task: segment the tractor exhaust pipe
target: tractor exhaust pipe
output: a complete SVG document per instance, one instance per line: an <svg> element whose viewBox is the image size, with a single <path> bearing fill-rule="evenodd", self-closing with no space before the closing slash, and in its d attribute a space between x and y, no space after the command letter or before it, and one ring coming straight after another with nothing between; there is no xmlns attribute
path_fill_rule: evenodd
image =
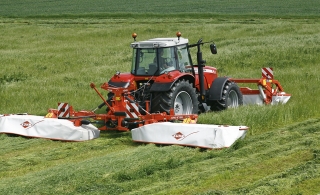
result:
<svg viewBox="0 0 320 195"><path fill-rule="evenodd" d="M201 40L200 38L196 44L194 44L188 45L189 48L197 46L197 55L198 71L200 90L200 101L202 102L206 102L205 92L204 87L204 67L206 62L202 57L201 47L200 46L206 43L211 43L210 45L210 49L212 54L217 54L217 50L216 46L213 41L207 42L202 42L202 37Z"/></svg>
<svg viewBox="0 0 320 195"><path fill-rule="evenodd" d="M203 61L201 49L200 45L202 44L202 39L200 39L197 43L197 58L198 68L198 72L200 88L200 97L202 102L206 101L205 100L204 82L204 77L203 68L205 65L206 61L204 59Z"/></svg>

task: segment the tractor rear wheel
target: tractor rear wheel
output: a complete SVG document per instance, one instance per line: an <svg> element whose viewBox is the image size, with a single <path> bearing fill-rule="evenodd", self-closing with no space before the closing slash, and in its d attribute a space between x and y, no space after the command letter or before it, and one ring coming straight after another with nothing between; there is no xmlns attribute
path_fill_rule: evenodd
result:
<svg viewBox="0 0 320 195"><path fill-rule="evenodd" d="M241 92L240 89L236 83L229 81L227 81L224 86L222 94L222 99L217 101L214 101L210 103L210 109L213 111L221 111L230 108L234 108L238 107L243 104L243 97Z"/></svg>
<svg viewBox="0 0 320 195"><path fill-rule="evenodd" d="M175 110L174 111L175 115L184 114L198 114L198 101L196 92L192 85L193 84L190 84L188 80L178 80L168 92L161 92L155 93L151 103L151 111L155 113L156 112L165 112L169 114L171 109Z"/></svg>

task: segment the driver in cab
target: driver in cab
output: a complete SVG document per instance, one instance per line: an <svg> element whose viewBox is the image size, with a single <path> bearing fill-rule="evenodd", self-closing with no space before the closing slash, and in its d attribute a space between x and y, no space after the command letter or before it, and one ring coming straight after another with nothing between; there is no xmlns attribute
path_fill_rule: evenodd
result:
<svg viewBox="0 0 320 195"><path fill-rule="evenodd" d="M164 53L163 49L159 49L158 51L160 55L159 56L159 64L161 69L166 69L170 67L170 65L169 67L166 61L166 58L162 57ZM154 63L157 63L157 57L154 58Z"/></svg>

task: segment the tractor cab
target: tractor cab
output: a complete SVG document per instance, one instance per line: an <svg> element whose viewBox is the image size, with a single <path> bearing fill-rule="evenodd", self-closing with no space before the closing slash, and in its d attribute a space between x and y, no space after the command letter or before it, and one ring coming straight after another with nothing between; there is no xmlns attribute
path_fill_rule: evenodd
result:
<svg viewBox="0 0 320 195"><path fill-rule="evenodd" d="M157 76L170 71L191 72L191 61L188 52L188 39L178 37L176 38L160 38L150 39L145 41L135 42L131 44L133 51L132 65L131 74L138 76Z"/></svg>

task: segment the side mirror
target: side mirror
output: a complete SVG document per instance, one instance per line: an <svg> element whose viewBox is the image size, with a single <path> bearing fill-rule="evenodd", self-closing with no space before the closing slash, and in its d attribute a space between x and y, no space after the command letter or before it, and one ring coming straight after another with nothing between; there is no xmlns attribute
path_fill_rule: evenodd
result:
<svg viewBox="0 0 320 195"><path fill-rule="evenodd" d="M212 54L217 54L217 49L215 44L210 44L210 49Z"/></svg>

